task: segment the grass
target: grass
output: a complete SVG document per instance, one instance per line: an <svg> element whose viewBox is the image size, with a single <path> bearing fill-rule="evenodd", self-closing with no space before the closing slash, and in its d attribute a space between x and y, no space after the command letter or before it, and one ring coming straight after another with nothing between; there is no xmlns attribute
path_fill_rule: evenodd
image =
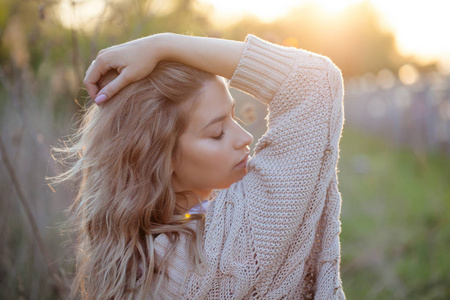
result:
<svg viewBox="0 0 450 300"><path fill-rule="evenodd" d="M397 148L379 139L372 137L353 129L345 127L341 143L341 156L339 164L339 186L343 200L341 221L342 225L341 241L342 261L341 270L344 287L348 299L450 299L450 260L447 258L450 248L450 159L434 153L420 158L410 150Z"/></svg>

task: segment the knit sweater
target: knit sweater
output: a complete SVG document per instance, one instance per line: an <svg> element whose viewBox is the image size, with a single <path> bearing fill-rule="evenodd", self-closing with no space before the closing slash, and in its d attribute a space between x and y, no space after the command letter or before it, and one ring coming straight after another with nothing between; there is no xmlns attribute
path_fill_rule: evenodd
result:
<svg viewBox="0 0 450 300"><path fill-rule="evenodd" d="M182 237L169 258L168 277L164 284L161 299L344 299L339 270L340 256L340 223L339 219L341 202L337 178L337 165L339 154L339 144L344 120L343 113L343 83L340 71L328 58L303 50L278 46L250 35L246 39L243 53L229 85L248 93L268 105L268 130L257 143L254 156L247 163L248 173L243 179L218 192L210 203L206 217L204 237L204 251L207 263L206 268L193 268L187 249L187 240ZM164 234L156 239L155 261L163 256L170 244Z"/></svg>

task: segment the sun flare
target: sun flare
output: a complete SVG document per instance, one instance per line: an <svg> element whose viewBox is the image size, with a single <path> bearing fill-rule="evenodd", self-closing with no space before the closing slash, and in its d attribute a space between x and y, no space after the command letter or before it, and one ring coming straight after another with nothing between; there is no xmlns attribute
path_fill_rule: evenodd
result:
<svg viewBox="0 0 450 300"><path fill-rule="evenodd" d="M386 0L369 0L377 10L382 20L384 26L395 34L399 51L406 55L414 55L424 62L438 59L442 61L446 68L450 70L450 39L444 38L445 28L450 28L450 19L448 15L450 8L450 2L439 0L428 0L425 5L422 1L414 1L400 0L396 1ZM306 3L311 3L317 5L326 13L331 15L340 13L346 8L353 4L368 0L286 0L268 1L250 0L246 1L238 0L199 0L199 2L211 5L215 12L215 21L219 24L237 20L244 15L252 15L265 22L270 22L284 15L294 8Z"/></svg>

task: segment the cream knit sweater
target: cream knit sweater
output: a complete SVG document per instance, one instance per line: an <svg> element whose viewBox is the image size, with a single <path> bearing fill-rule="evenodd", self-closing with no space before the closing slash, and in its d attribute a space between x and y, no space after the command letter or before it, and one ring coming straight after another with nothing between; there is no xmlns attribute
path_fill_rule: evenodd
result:
<svg viewBox="0 0 450 300"><path fill-rule="evenodd" d="M340 223L339 219L341 202L337 178L338 147L343 124L343 83L340 71L328 58L302 50L278 46L249 35L239 64L231 80L230 85L254 96L269 106L268 129L255 148L255 156L248 161L248 174L229 188L218 192L208 208L204 238L204 250L208 266L202 269L193 269L186 246L187 242L183 238L171 255L168 271L169 279L165 281L161 299L344 299L339 270L340 256ZM162 257L170 243L164 234L156 239L156 260Z"/></svg>

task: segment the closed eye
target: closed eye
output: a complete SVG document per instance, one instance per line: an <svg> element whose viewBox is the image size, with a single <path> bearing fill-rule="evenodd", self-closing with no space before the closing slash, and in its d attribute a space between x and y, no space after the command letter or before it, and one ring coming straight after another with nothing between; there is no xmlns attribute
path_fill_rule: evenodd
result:
<svg viewBox="0 0 450 300"><path fill-rule="evenodd" d="M216 140L221 140L222 139L224 135L224 131L222 130L220 134L218 136L214 137L211 137Z"/></svg>

